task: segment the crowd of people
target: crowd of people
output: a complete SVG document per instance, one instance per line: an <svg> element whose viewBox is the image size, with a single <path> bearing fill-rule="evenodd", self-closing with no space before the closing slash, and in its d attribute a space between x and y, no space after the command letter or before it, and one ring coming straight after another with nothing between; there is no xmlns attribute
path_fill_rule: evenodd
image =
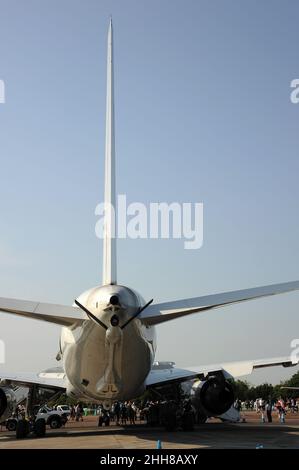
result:
<svg viewBox="0 0 299 470"><path fill-rule="evenodd" d="M98 416L98 425L100 426L104 425L108 426L111 422L116 425L124 425L129 424L134 425L137 421L146 423L152 425L159 425L161 420L162 412L162 406L164 410L166 401L147 401L143 403L134 401L127 401L123 402L119 401L115 401L109 409L104 406L102 403L90 411ZM69 419L71 421L83 421L84 410L81 404L79 403L76 405L71 407Z"/></svg>
<svg viewBox="0 0 299 470"><path fill-rule="evenodd" d="M285 400L282 397L277 400L272 400L270 397L267 401L262 398L258 398L255 400L249 400L243 401L236 399L234 406L239 412L244 411L255 411L261 416L261 420L265 422L267 417L267 422L272 422L272 413L276 411L280 422L284 424L286 415L288 412L293 413L298 413L299 409L299 400L292 398Z"/></svg>
<svg viewBox="0 0 299 470"><path fill-rule="evenodd" d="M173 401L160 400L154 401L150 400L142 402L138 400L136 401L115 401L110 408L105 407L104 404L97 405L93 405L91 412L98 417L98 426L107 426L111 423L117 425L136 424L136 422L143 422L152 426L163 424L163 417L169 411L178 413L178 405ZM280 422L284 424L287 413L293 414L299 412L299 399L292 398L286 399L281 398L274 400L269 397L268 399L258 398L254 400L247 400L243 401L237 398L234 403L234 407L240 412L242 418L242 412L249 411L256 412L260 417L262 422L272 422L273 416L277 416ZM80 402L70 407L69 421L83 421L83 417L86 411ZM16 409L14 415L16 418L21 417L25 417L26 410L24 404L19 404ZM184 400L189 402L189 407L193 408L190 400ZM185 403L181 411L187 409ZM172 404L171 409L168 407Z"/></svg>
<svg viewBox="0 0 299 470"><path fill-rule="evenodd" d="M109 409L102 404L93 408L93 412L98 415L98 426L104 425L108 426L111 422L116 425L136 424L136 422L144 422L151 425L157 425L161 424L161 417L165 408L166 401L147 401L143 403L139 401L115 401ZM233 406L241 413L245 411L255 411L260 415L263 422L272 422L272 413L277 413L280 422L285 423L285 418L287 413L299 413L299 400L292 398L285 400L281 398L277 400L257 398L256 400L247 400L243 401L236 399ZM71 407L69 419L75 421L83 421L84 411L82 403L78 403Z"/></svg>
<svg viewBox="0 0 299 470"><path fill-rule="evenodd" d="M129 424L134 425L137 421L142 422L148 425L153 426L165 425L165 419L167 414L172 413L178 417L185 412L191 410L191 403L190 399L187 399L179 404L173 400L155 400L157 401L150 400L142 403L140 402L129 401L121 402L117 401L113 403L110 410L105 409L104 405L100 405L98 409L99 417L98 426L108 425L112 422L117 425L124 425Z"/></svg>
<svg viewBox="0 0 299 470"><path fill-rule="evenodd" d="M100 405L99 410L100 415L99 416L99 422L101 422L101 418L105 424L105 419L108 415L109 420L113 421L117 425L124 425L128 423L130 424L134 424L138 417L140 420L140 409L134 401L129 401L121 402L117 401L112 404L110 411L105 409L103 405Z"/></svg>
<svg viewBox="0 0 299 470"><path fill-rule="evenodd" d="M99 416L99 425L105 424L109 425L111 420L118 425L128 424L126 423L134 424L137 419L142 420L142 412L141 410L133 400L133 402L129 401L123 402L115 401L112 405L110 409L106 409L104 405L100 404L98 407L94 408L94 412ZM75 406L71 406L69 419L75 421L83 421L84 410L81 403L77 403Z"/></svg>
<svg viewBox="0 0 299 470"><path fill-rule="evenodd" d="M83 421L84 408L83 407L81 403L77 403L76 405L72 406L70 410L70 414L69 418L70 420Z"/></svg>

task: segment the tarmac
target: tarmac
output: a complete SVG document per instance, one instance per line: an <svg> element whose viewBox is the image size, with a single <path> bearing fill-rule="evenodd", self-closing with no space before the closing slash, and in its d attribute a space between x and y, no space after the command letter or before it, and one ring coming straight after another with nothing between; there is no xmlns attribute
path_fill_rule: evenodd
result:
<svg viewBox="0 0 299 470"><path fill-rule="evenodd" d="M264 449L279 448L299 449L299 414L287 415L285 424L279 423L277 415L273 414L273 423L262 423L260 416L254 412L249 412L244 414L246 422L233 423L224 423L216 419L210 419L207 423L195 427L195 431L189 432L178 431L172 432L167 432L161 428L149 428L143 422L135 425L117 426L113 424L108 427L97 428L97 417L92 416L84 417L84 422L68 422L65 427L55 430L48 429L45 438L35 438L31 436L21 440L16 440L14 432L8 432L4 427L0 431L0 449L86 449L156 449L158 439L162 442L162 449L228 448L233 449L240 448L255 449L258 445L262 445Z"/></svg>

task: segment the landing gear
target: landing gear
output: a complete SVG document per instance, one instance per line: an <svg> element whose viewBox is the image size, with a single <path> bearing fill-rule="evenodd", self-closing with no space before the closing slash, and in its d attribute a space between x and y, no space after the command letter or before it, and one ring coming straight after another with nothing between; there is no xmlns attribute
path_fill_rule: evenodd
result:
<svg viewBox="0 0 299 470"><path fill-rule="evenodd" d="M44 419L37 419L34 424L34 430L36 437L44 437L46 433L46 424Z"/></svg>
<svg viewBox="0 0 299 470"><path fill-rule="evenodd" d="M30 420L23 418L16 422L16 439L21 439L25 438L32 432L37 437L44 437L46 432L46 424L44 419L35 420L34 412L33 411L36 400L38 390L36 385L33 385L29 390L27 400L26 413Z"/></svg>
<svg viewBox="0 0 299 470"><path fill-rule="evenodd" d="M177 426L177 422L176 415L174 414L170 414L166 417L165 422L165 430L169 432L172 432L176 430Z"/></svg>
<svg viewBox="0 0 299 470"><path fill-rule="evenodd" d="M181 424L183 431L187 431L186 432L195 430L194 429L194 413L191 411L185 411L181 419Z"/></svg>
<svg viewBox="0 0 299 470"><path fill-rule="evenodd" d="M21 439L25 438L31 433L32 433L37 437L44 437L46 433L46 424L44 419L39 419L35 421L23 419L22 419L17 422L16 429L16 439Z"/></svg>
<svg viewBox="0 0 299 470"><path fill-rule="evenodd" d="M206 423L207 419L207 416L199 411L198 411L196 415L196 420L197 424L202 424Z"/></svg>
<svg viewBox="0 0 299 470"><path fill-rule="evenodd" d="M187 432L194 430L194 426L195 418L193 409L189 400L177 404L175 401L166 402L161 405L160 415L161 423L165 428L166 430L171 432L177 429L181 429Z"/></svg>
<svg viewBox="0 0 299 470"><path fill-rule="evenodd" d="M101 414L99 416L98 423L98 427L102 427L103 423L105 427L110 425L110 416L108 411L102 410L101 409Z"/></svg>
<svg viewBox="0 0 299 470"><path fill-rule="evenodd" d="M17 422L16 429L16 439L21 439L27 437L30 431L30 424L28 420L22 419Z"/></svg>

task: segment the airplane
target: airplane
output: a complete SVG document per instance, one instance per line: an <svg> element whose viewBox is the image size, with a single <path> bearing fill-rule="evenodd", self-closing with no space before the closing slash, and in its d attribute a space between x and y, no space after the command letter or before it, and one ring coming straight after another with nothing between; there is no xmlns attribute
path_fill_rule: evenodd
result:
<svg viewBox="0 0 299 470"><path fill-rule="evenodd" d="M26 374L0 373L0 422L7 418L15 401L13 387L28 387L30 400L38 388L45 388L64 393L82 402L105 403L109 406L114 401L135 399L147 389L155 389L168 384L179 384L192 380L192 392L201 422L212 416L234 419L238 419L233 408L234 396L229 379L249 374L255 369L279 365L286 367L297 365L299 360L291 357L272 358L192 367L178 368L172 363L155 363L156 342L155 327L162 323L237 303L292 291L299 289L299 281L289 282L216 294L159 303L154 303L152 299L146 301L134 289L117 283L117 265L116 238L111 236L113 222L112 217L107 217L104 227L103 252L103 284L92 288L78 296L72 306L59 305L41 302L6 298L0 298L0 312L56 324L62 327L57 359L62 361L62 369L45 371L39 374ZM105 162L105 202L115 207L116 196L115 179L114 87L113 56L113 26L110 18L108 33Z"/></svg>

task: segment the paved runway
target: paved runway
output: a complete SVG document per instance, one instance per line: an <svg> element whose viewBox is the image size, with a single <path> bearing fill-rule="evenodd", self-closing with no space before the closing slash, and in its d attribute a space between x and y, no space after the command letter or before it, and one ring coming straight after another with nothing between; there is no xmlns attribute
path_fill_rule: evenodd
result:
<svg viewBox="0 0 299 470"><path fill-rule="evenodd" d="M23 440L15 440L15 433L10 433L3 429L0 433L0 449L35 448L82 448L113 449L154 449L159 438L162 442L162 448L167 449L210 448L250 448L255 449L257 444L262 444L264 448L291 448L299 449L299 415L288 416L285 424L279 424L276 415L273 423L261 423L258 416L254 413L246 413L246 423L238 423L234 424L222 423L217 420L212 420L204 425L197 426L193 432L167 432L160 428L149 428L142 424L138 424L134 426L113 426L98 428L95 417L86 417L83 423L67 423L66 427L56 431L52 430L47 431L47 437L38 439L30 437Z"/></svg>

